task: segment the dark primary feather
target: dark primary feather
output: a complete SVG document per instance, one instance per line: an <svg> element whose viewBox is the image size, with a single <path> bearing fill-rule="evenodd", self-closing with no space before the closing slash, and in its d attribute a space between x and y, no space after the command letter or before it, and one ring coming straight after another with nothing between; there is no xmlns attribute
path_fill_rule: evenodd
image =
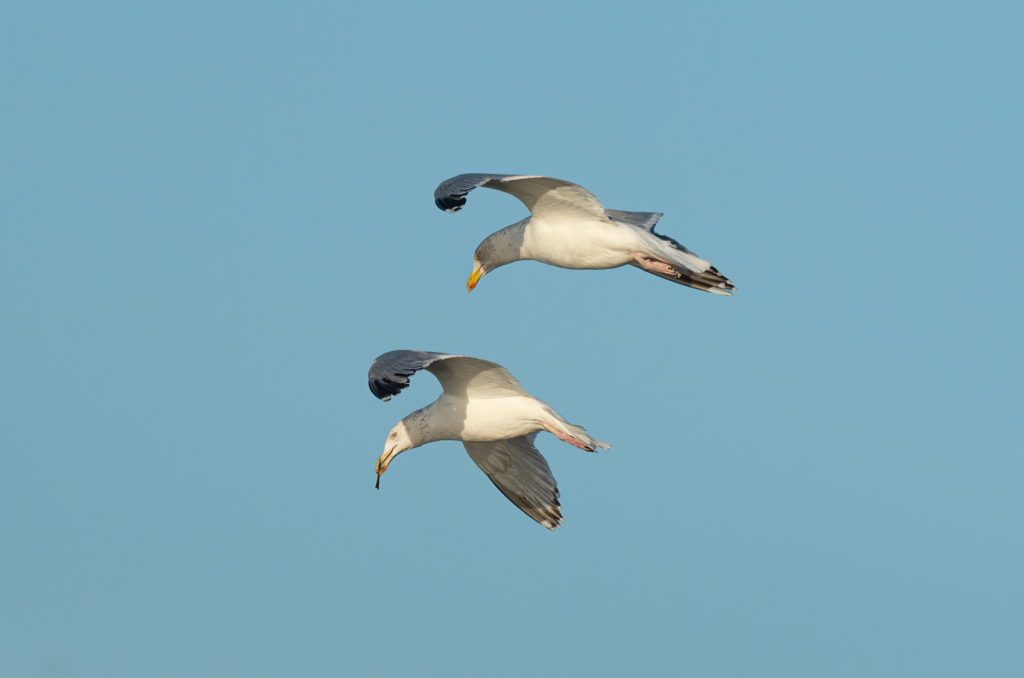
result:
<svg viewBox="0 0 1024 678"><path fill-rule="evenodd" d="M416 372L443 358L450 357L450 354L421 351L405 350L396 350L378 356L370 366L368 374L368 381L371 392L380 399L386 401L399 393L409 385L409 378Z"/></svg>

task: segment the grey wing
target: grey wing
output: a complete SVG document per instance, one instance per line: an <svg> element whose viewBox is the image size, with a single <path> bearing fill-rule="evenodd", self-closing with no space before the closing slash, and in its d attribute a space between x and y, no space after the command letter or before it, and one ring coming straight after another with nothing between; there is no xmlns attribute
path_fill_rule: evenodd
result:
<svg viewBox="0 0 1024 678"><path fill-rule="evenodd" d="M462 174L442 182L435 191L434 198L438 207L448 212L459 211L465 205L468 192L477 187L485 187L505 192L519 199L534 215L589 217L603 219L607 218L604 207L596 197L584 188L574 183L559 179L534 175Z"/></svg>
<svg viewBox="0 0 1024 678"><path fill-rule="evenodd" d="M502 366L493 362L467 356L414 350L396 350L381 355L374 360L368 372L369 388L376 397L386 401L406 388L412 375L417 371L426 369L436 376L446 393L462 397L483 397L499 395L520 395L525 393L516 379Z"/></svg>
<svg viewBox="0 0 1024 678"><path fill-rule="evenodd" d="M434 196L435 204L441 209L452 214L462 209L466 202L466 196L472 190L483 185L492 180L497 180L515 177L524 177L528 175L487 174L479 173L470 173L455 176L444 181L435 189Z"/></svg>
<svg viewBox="0 0 1024 678"><path fill-rule="evenodd" d="M533 444L537 432L523 436L504 440L485 442L463 442L470 457L508 499L530 517L551 531L560 526L563 521L556 482L546 461Z"/></svg>
<svg viewBox="0 0 1024 678"><path fill-rule="evenodd" d="M493 362L466 356L451 356L431 362L427 369L437 377L446 393L461 398L481 398L516 396L527 394L513 375L501 365Z"/></svg>

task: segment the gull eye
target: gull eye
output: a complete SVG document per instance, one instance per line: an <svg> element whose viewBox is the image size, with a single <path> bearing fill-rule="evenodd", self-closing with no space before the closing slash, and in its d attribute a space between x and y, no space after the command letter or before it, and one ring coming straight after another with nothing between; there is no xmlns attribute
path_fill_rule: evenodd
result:
<svg viewBox="0 0 1024 678"><path fill-rule="evenodd" d="M399 432L396 431L392 432L390 437L393 439L397 438L398 437L398 433Z"/></svg>

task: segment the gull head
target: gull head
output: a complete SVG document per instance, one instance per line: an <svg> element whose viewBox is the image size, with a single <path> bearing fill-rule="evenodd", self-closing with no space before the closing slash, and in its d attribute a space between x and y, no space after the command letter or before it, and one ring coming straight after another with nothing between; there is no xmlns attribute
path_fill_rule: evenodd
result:
<svg viewBox="0 0 1024 678"><path fill-rule="evenodd" d="M490 235L479 244L474 253L474 269L467 282L467 290L472 291L481 277L497 268L524 258L523 251L524 232L530 220L528 218L504 228Z"/></svg>
<svg viewBox="0 0 1024 678"><path fill-rule="evenodd" d="M376 488L379 489L380 476L386 471L390 463L402 452L414 447L413 443L404 422L398 422L389 433L385 445L385 450L376 463L376 471L377 477Z"/></svg>

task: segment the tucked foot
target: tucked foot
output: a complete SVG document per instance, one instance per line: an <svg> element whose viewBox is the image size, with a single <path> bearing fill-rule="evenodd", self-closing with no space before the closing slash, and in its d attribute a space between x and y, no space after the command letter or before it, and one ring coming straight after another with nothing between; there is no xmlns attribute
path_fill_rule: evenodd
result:
<svg viewBox="0 0 1024 678"><path fill-rule="evenodd" d="M560 440L580 449L590 452L594 452L596 448L588 444L572 435L553 428L546 428L546 430L554 435Z"/></svg>

